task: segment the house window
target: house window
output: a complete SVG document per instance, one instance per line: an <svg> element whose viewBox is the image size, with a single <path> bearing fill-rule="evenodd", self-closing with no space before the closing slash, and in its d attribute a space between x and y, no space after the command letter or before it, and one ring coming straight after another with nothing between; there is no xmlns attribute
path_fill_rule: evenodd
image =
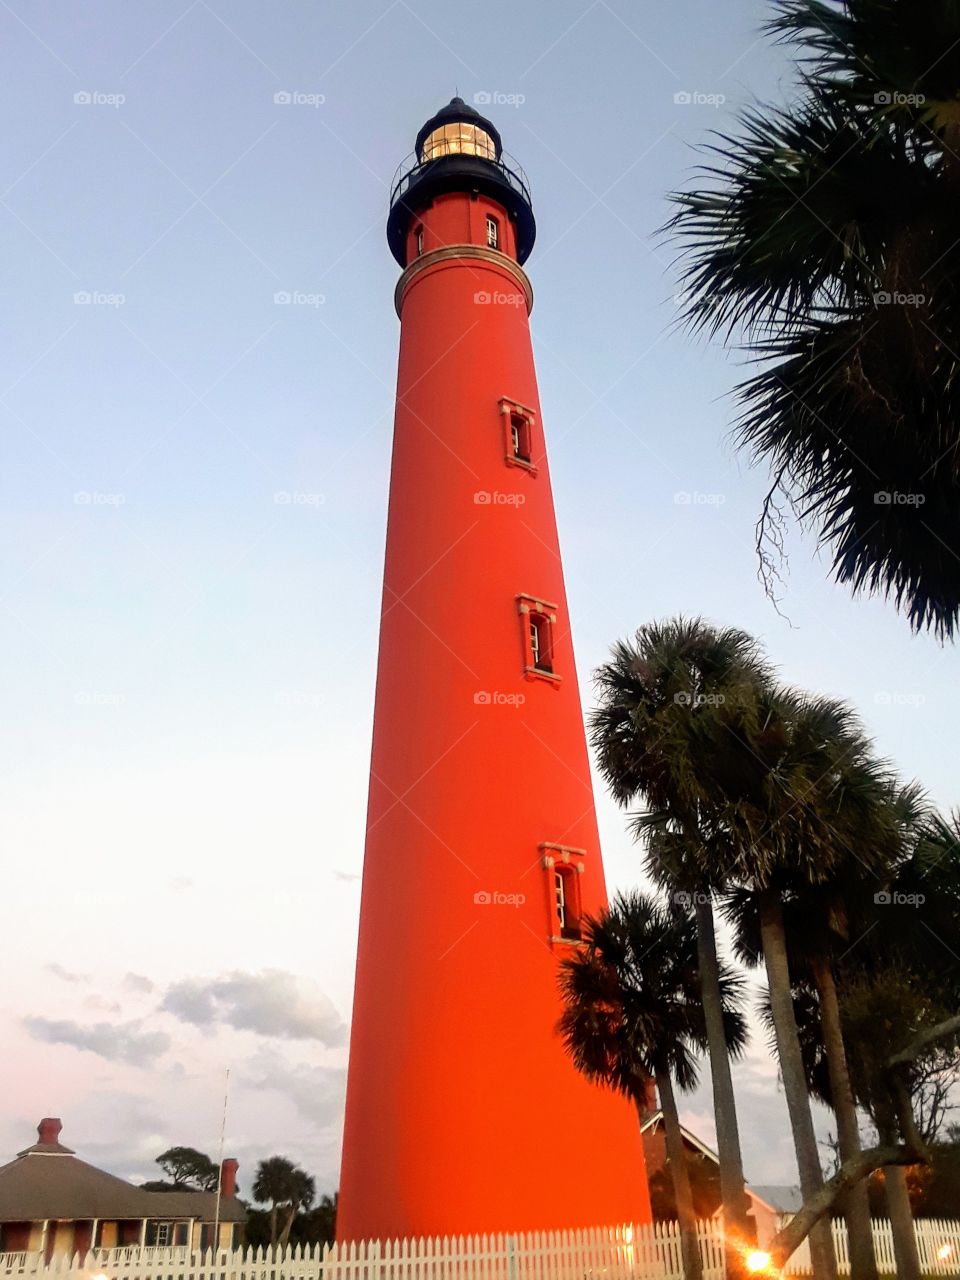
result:
<svg viewBox="0 0 960 1280"><path fill-rule="evenodd" d="M416 229L416 251L418 256L422 256L424 249L424 231L422 225Z"/></svg>
<svg viewBox="0 0 960 1280"><path fill-rule="evenodd" d="M499 402L500 411L504 425L505 462L509 465L521 467L536 475L537 468L533 461L534 449L534 429L535 415L533 411L503 397Z"/></svg>
<svg viewBox="0 0 960 1280"><path fill-rule="evenodd" d="M517 598L523 633L524 672L528 679L542 679L559 684L560 679L555 670L554 639L554 628L557 618L557 605L526 594L521 594Z"/></svg>
<svg viewBox="0 0 960 1280"><path fill-rule="evenodd" d="M171 1223L158 1223L156 1230L156 1245L159 1247L167 1247L170 1243Z"/></svg>
<svg viewBox="0 0 960 1280"><path fill-rule="evenodd" d="M558 844L542 843L540 848L549 890L550 930L550 941L555 944L580 942L583 934L580 884L584 867L585 851Z"/></svg>
<svg viewBox="0 0 960 1280"><path fill-rule="evenodd" d="M189 1243L189 1224L185 1222L177 1224L175 1230L175 1239L174 1243L178 1246L187 1246Z"/></svg>
<svg viewBox="0 0 960 1280"><path fill-rule="evenodd" d="M495 249L499 248L499 225L497 219L491 215L487 215L486 220L486 234L488 247Z"/></svg>

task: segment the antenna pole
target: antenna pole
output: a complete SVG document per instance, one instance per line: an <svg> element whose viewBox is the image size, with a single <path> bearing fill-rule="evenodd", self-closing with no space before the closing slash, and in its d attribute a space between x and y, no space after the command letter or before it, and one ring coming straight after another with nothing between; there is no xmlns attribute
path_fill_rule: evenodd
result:
<svg viewBox="0 0 960 1280"><path fill-rule="evenodd" d="M219 1234L224 1152L229 1086L230 1069L228 1067L225 1073L224 1096L218 1160L218 1168L216 1192L213 1240L213 1248L215 1252L219 1247Z"/></svg>

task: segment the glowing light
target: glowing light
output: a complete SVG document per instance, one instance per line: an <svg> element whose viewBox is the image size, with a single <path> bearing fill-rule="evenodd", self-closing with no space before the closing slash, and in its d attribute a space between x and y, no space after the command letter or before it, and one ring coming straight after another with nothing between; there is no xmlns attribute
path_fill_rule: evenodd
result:
<svg viewBox="0 0 960 1280"><path fill-rule="evenodd" d="M938 1250L937 1255L938 1260L944 1261L953 1255L953 1246L949 1244L945 1244Z"/></svg>
<svg viewBox="0 0 960 1280"><path fill-rule="evenodd" d="M633 1242L633 1230L632 1226L628 1226L625 1228L624 1237L625 1243L630 1244Z"/></svg>
<svg viewBox="0 0 960 1280"><path fill-rule="evenodd" d="M751 1250L746 1257L746 1264L749 1271L754 1273L758 1273L766 1270L770 1267L771 1261L771 1254L762 1250Z"/></svg>

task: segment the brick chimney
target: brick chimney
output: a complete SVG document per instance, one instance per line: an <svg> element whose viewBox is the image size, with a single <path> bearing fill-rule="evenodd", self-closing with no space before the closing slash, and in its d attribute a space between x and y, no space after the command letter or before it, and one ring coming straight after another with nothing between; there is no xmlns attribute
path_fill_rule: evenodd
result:
<svg viewBox="0 0 960 1280"><path fill-rule="evenodd" d="M38 1135L40 1144L53 1145L58 1144L60 1132L62 1131L62 1122L60 1118L47 1117L42 1119L38 1126Z"/></svg>
<svg viewBox="0 0 960 1280"><path fill-rule="evenodd" d="M240 1163L235 1158L227 1158L222 1161L220 1175L220 1192L222 1198L232 1198L236 1196L237 1184L237 1171Z"/></svg>

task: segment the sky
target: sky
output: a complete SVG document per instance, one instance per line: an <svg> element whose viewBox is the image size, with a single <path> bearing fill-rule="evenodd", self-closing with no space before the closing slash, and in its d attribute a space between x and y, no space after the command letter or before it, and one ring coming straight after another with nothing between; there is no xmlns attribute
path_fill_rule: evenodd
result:
<svg viewBox="0 0 960 1280"><path fill-rule="evenodd" d="M423 122L457 91L489 113L531 182L540 238L527 266L537 296L531 321L582 691L613 641L653 618L694 613L756 633L790 682L852 700L886 755L945 806L957 801L947 750L960 708L953 651L910 631L891 605L834 587L812 537L793 531L780 614L758 583L753 534L766 479L736 455L728 435L743 358L678 328L677 275L659 228L670 212L666 194L689 181L699 144L755 99L785 100L795 90L792 66L758 31L770 5L757 0L631 5L622 0L457 4L435 0L137 0L0 0L6 72L0 84L0 295L6 339L0 351L0 670L3 683L0 783L6 938L0 1028L5 1048L0 1157L27 1146L42 1115L63 1117L63 1140L92 1162L139 1179L166 1146L187 1143L217 1155L227 1092L225 1143L248 1187L256 1160L279 1151L305 1164L323 1192L336 1187L362 856L398 331L392 296L397 273L383 236L390 180ZM796 1181L782 1092L761 1036L736 1071L748 1178L764 1184ZM641 858L597 779L601 835L610 887L637 883ZM712 1142L709 1094L703 1089L685 1102L685 1119Z"/></svg>

